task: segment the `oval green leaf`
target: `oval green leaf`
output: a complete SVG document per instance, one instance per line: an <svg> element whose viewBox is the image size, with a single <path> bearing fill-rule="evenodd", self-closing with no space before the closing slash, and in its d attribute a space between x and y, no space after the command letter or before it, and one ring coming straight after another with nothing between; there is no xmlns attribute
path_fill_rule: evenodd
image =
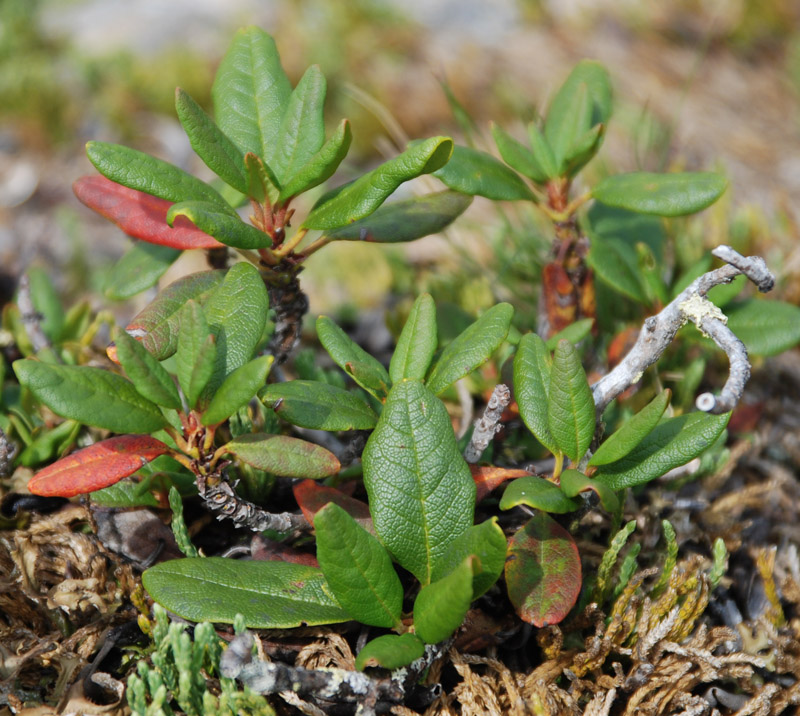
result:
<svg viewBox="0 0 800 716"><path fill-rule="evenodd" d="M172 378L159 362L151 355L141 343L133 338L126 331L119 331L116 338L117 356L124 370L138 392L148 400L158 405L177 410L181 409L182 405L180 397Z"/></svg>
<svg viewBox="0 0 800 716"><path fill-rule="evenodd" d="M199 557L166 561L145 571L142 577L145 588L154 600L170 611L192 621L208 621L231 624L239 613L249 628L286 628L343 622L349 620L347 613L338 606L320 569L309 566L277 561L247 561L210 557Z"/></svg>
<svg viewBox="0 0 800 716"><path fill-rule="evenodd" d="M291 83L282 68L275 43L269 35L257 27L251 26L239 30L218 68L212 88L212 95L217 123L223 133L233 141L243 153L252 152L263 158L270 156L276 141L286 106L292 91Z"/></svg>
<svg viewBox="0 0 800 716"><path fill-rule="evenodd" d="M646 406L634 416L625 422L620 428L601 444L590 460L588 466L598 466L608 464L622 458L633 450L658 424L669 402L672 392L668 389L658 395Z"/></svg>
<svg viewBox="0 0 800 716"><path fill-rule="evenodd" d="M318 445L299 439L281 435L272 435L264 433L251 433L240 436L224 445L227 451L235 455L245 462L261 470L286 477L317 479L328 477L337 473L341 466L335 455Z"/></svg>
<svg viewBox="0 0 800 716"><path fill-rule="evenodd" d="M515 397L524 423L542 445L555 455L560 450L550 431L548 416L548 397L550 389L550 376L552 368L552 361L550 353L541 337L534 333L528 333L520 339L513 365L513 376Z"/></svg>
<svg viewBox="0 0 800 716"><path fill-rule="evenodd" d="M181 88L176 88L175 104L177 115L186 133L195 152L211 170L227 183L241 193L247 195L248 185L243 153L219 128L208 114Z"/></svg>
<svg viewBox="0 0 800 716"><path fill-rule="evenodd" d="M208 406L203 412L201 421L203 425L215 425L224 421L240 408L248 403L265 383L274 359L270 354L256 358L233 371L216 391Z"/></svg>
<svg viewBox="0 0 800 716"><path fill-rule="evenodd" d="M575 347L569 341L561 340L555 350L551 375L548 408L548 420L550 431L560 450L576 464L588 448L595 431L595 406L592 393Z"/></svg>
<svg viewBox="0 0 800 716"><path fill-rule="evenodd" d="M604 509L612 514L616 514L619 509L619 501L614 491L603 483L588 477L584 474L577 470L572 469L568 469L563 471L560 477L560 487L563 493L569 497L576 497L579 493L591 490L597 494Z"/></svg>
<svg viewBox="0 0 800 716"><path fill-rule="evenodd" d="M202 309L196 301L188 300L181 313L177 349L175 356L176 374L189 408L193 410L199 397L213 373L216 362L216 345L214 337L210 332Z"/></svg>
<svg viewBox="0 0 800 716"><path fill-rule="evenodd" d="M480 568L474 575L472 584L473 588L472 599L477 599L492 587L502 574L505 562L507 544L505 536L495 517L473 526L453 542L435 572L433 579L437 580L454 571L470 556L477 557Z"/></svg>
<svg viewBox="0 0 800 716"><path fill-rule="evenodd" d="M399 338L390 363L389 374L393 384L404 379L423 380L428 370L438 342L435 304L430 294L424 292L414 302Z"/></svg>
<svg viewBox="0 0 800 716"><path fill-rule="evenodd" d="M354 240L381 243L398 243L411 241L440 232L465 211L472 201L472 197L456 192L445 191L394 202L382 206L365 218L326 233L329 238L343 240Z"/></svg>
<svg viewBox="0 0 800 716"><path fill-rule="evenodd" d="M544 183L548 177L547 173L542 167L533 152L496 124L491 123L491 132L502 159L511 167L518 172L538 183Z"/></svg>
<svg viewBox="0 0 800 716"><path fill-rule="evenodd" d="M492 307L445 347L438 360L431 369L426 380L427 387L435 394L439 394L461 378L467 375L487 361L507 336L513 315L513 307L507 303L501 303Z"/></svg>
<svg viewBox="0 0 800 716"><path fill-rule="evenodd" d="M172 202L188 201L192 200L208 202L230 210L230 206L215 189L206 183L171 164L134 149L111 143L92 141L86 144L87 156L98 171L111 181L137 191Z"/></svg>
<svg viewBox="0 0 800 716"><path fill-rule="evenodd" d="M475 500L475 485L468 467L458 449L449 416L443 404L421 382L403 381L392 388L377 425L368 441L362 457L365 484L377 533L394 558L426 585L451 544L472 525Z"/></svg>
<svg viewBox="0 0 800 716"><path fill-rule="evenodd" d="M502 200L509 201L522 200L535 201L535 196L525 182L511 169L491 155L481 151L461 146L455 146L452 157L446 165L433 174L449 188L471 196L478 195L494 200Z"/></svg>
<svg viewBox="0 0 800 716"><path fill-rule="evenodd" d="M500 509L507 510L520 505L524 505L547 512L562 514L572 512L578 509L582 505L579 501L568 498L559 487L546 479L536 476L526 476L513 480L506 489L500 502Z"/></svg>
<svg viewBox="0 0 800 716"><path fill-rule="evenodd" d="M607 177L592 189L592 194L595 199L609 206L621 208L645 214L652 214L662 216L681 216L697 212L708 207L720 197L727 187L727 180L722 176L712 172L662 174L643 172L635 172Z"/></svg>
<svg viewBox="0 0 800 716"><path fill-rule="evenodd" d="M423 656L425 649L425 644L417 635L408 632L400 635L389 634L378 637L367 643L359 653L355 661L355 670L362 671L368 667L377 667L392 670L407 666L417 659Z"/></svg>
<svg viewBox="0 0 800 716"><path fill-rule="evenodd" d="M365 351L348 336L342 329L326 316L320 316L316 323L316 329L320 342L336 364L355 380L359 385L380 400L385 400L391 382L389 375L383 365Z"/></svg>
<svg viewBox="0 0 800 716"><path fill-rule="evenodd" d="M615 490L646 483L664 474L674 468L683 465L698 456L717 440L727 425L731 413L713 415L697 412L663 420L638 446L621 460L599 468L595 478Z"/></svg>
<svg viewBox="0 0 800 716"><path fill-rule="evenodd" d="M215 370L202 395L208 396L236 369L250 360L263 334L268 315L269 305L267 290L257 268L246 262L240 262L231 268L220 285L208 296L203 308L211 333L215 336L217 352Z"/></svg>
<svg viewBox="0 0 800 716"><path fill-rule="evenodd" d="M505 576L509 597L521 619L540 628L558 623L564 619L576 602L581 589L581 565L577 547L573 538L567 531L543 512L538 514L511 538L505 569Z"/></svg>
<svg viewBox="0 0 800 716"><path fill-rule="evenodd" d="M469 556L447 576L422 587L416 598L413 611L415 633L426 643L435 644L445 640L455 632L463 622L473 598L473 576L479 569L477 557Z"/></svg>
<svg viewBox="0 0 800 716"><path fill-rule="evenodd" d="M163 360L175 353L178 343L180 313L187 301L195 300L202 304L221 283L225 279L226 272L222 270L214 270L192 274L174 282L161 291L155 299L133 319L126 329L129 334L142 342L147 350L158 360Z"/></svg>
<svg viewBox="0 0 800 716"><path fill-rule="evenodd" d="M131 383L120 376L105 370L91 367L52 365L29 359L15 361L13 366L20 383L31 391L35 397L60 416L78 421L84 424L107 429L119 433L151 433L165 426L166 422L157 406L139 394Z"/></svg>
<svg viewBox="0 0 800 716"><path fill-rule="evenodd" d="M131 249L127 251L111 270L106 278L104 292L106 297L115 300L125 300L153 286L181 254L180 250L143 241L136 241Z"/></svg>
<svg viewBox="0 0 800 716"><path fill-rule="evenodd" d="M272 407L281 418L294 425L306 428L331 431L366 430L376 427L378 417L372 409L359 397L353 393L338 387L317 381L296 380L287 382L268 385L259 394L259 398L264 404Z"/></svg>
<svg viewBox="0 0 800 716"><path fill-rule="evenodd" d="M585 318L570 324L547 340L545 344L546 348L550 351L554 350L558 344L560 340L566 340L576 345L590 334L594 322L594 318Z"/></svg>
<svg viewBox="0 0 800 716"><path fill-rule="evenodd" d="M317 186L332 176L348 152L351 144L352 134L348 120L342 120L336 130L317 152L301 167L292 175L286 178L278 198L278 202L282 203L293 196Z"/></svg>
<svg viewBox="0 0 800 716"><path fill-rule="evenodd" d="M453 146L452 139L445 137L432 137L413 145L400 155L362 176L324 201L319 202L311 211L303 224L304 228L326 230L337 228L361 219L375 211L401 184L420 175L433 172L445 164L451 156Z"/></svg>
<svg viewBox="0 0 800 716"><path fill-rule="evenodd" d="M270 236L251 225L241 220L238 215L219 210L216 206L207 202L190 201L174 204L167 213L167 221L171 226L177 217L183 216L189 219L197 228L213 237L225 245L243 249L259 249L272 245Z"/></svg>
<svg viewBox="0 0 800 716"><path fill-rule="evenodd" d="M593 238L591 248L587 258L587 262L601 281L615 291L624 295L644 305L648 303L641 273L639 269L635 254L627 243L619 239L598 236Z"/></svg>
<svg viewBox="0 0 800 716"><path fill-rule="evenodd" d="M317 559L336 600L352 618L366 625L389 628L399 628L404 590L387 551L376 538L360 527L348 513L334 503L329 503L315 515L314 521L317 543Z"/></svg>
<svg viewBox="0 0 800 716"><path fill-rule="evenodd" d="M729 306L726 310L728 314L728 327L745 345L750 355L770 356L779 354L797 345L800 341L800 307L784 302L752 299L739 304Z"/></svg>

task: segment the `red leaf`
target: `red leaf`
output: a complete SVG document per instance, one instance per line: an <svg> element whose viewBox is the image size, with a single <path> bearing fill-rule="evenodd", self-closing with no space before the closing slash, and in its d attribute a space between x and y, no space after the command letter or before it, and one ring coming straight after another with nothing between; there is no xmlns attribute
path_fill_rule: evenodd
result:
<svg viewBox="0 0 800 716"><path fill-rule="evenodd" d="M28 488L31 493L42 496L54 496L69 497L94 491L107 487L132 474L157 457L169 451L169 447L157 439L148 436L134 435L125 435L111 438L97 443L69 455L41 470L29 481Z"/></svg>
<svg viewBox="0 0 800 716"><path fill-rule="evenodd" d="M251 544L251 556L253 560L268 561L281 561L315 567L319 566L317 559L311 554L264 537L260 534L253 537Z"/></svg>
<svg viewBox="0 0 800 716"><path fill-rule="evenodd" d="M307 479L297 484L293 488L295 498L308 522L313 524L314 515L328 503L333 502L343 509L363 527L373 535L374 529L367 504L357 499L351 497L336 489L322 485L311 479Z"/></svg>
<svg viewBox="0 0 800 716"><path fill-rule="evenodd" d="M479 502L506 480L533 475L533 473L522 469L514 469L492 466L481 466L469 465L477 489L476 496L476 502Z"/></svg>
<svg viewBox="0 0 800 716"><path fill-rule="evenodd" d="M564 619L577 600L581 587L581 565L575 541L567 531L545 513L540 512L510 539L505 569L505 575L509 597L521 619L538 627L556 624Z"/></svg>
<svg viewBox="0 0 800 716"><path fill-rule="evenodd" d="M212 237L196 228L186 217L180 216L176 218L172 228L166 223L166 215L173 203L120 185L100 175L79 177L73 184L73 190L79 200L87 206L113 222L128 235L148 242L178 249L199 249L218 248L224 246Z"/></svg>

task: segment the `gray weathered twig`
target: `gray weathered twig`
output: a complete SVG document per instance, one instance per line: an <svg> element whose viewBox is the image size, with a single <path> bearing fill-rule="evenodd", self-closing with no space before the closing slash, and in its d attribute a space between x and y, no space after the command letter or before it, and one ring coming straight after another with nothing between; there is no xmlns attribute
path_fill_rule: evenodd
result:
<svg viewBox="0 0 800 716"><path fill-rule="evenodd" d="M763 292L770 291L774 284L774 278L761 257L744 257L728 246L719 246L711 253L729 263L696 279L657 315L646 319L635 345L616 367L592 386L597 415L601 415L610 402L626 389L637 382L648 367L654 364L672 342L678 330L690 319L726 352L731 364L729 377L719 397L706 393L698 398L697 407L707 412L720 413L728 411L739 402L750 371L745 347L725 325L727 320L723 313L706 298L708 291L715 286L731 282L737 275L744 274Z"/></svg>
<svg viewBox="0 0 800 716"><path fill-rule="evenodd" d="M423 672L451 646L452 638L436 645L427 645L424 655L407 667L393 671L389 677L377 678L364 673L337 668L306 669L301 667L292 667L282 663L253 660L252 652L253 636L247 632L234 638L220 660L220 672L224 677L236 679L257 693L268 694L291 690L302 698L308 698L315 702L347 704L358 704L357 714L368 716L376 713L376 703L402 704L415 686ZM429 688L424 692L431 700L439 694L441 689Z"/></svg>
<svg viewBox="0 0 800 716"><path fill-rule="evenodd" d="M511 394L509 388L503 384L499 384L494 389L482 417L477 420L469 443L464 450L464 459L469 463L476 463L483 452L500 429L500 420L503 412L511 400Z"/></svg>

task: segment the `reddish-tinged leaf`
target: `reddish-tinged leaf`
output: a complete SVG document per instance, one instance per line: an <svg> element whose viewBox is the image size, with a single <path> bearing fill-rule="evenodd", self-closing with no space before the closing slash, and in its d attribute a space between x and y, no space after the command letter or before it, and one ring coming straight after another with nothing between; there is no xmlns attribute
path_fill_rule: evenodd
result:
<svg viewBox="0 0 800 716"><path fill-rule="evenodd" d="M69 497L94 491L107 487L132 474L157 457L168 452L169 447L157 439L144 435L125 435L111 438L97 443L69 455L38 472L28 483L28 488L31 493L42 496L54 496Z"/></svg>
<svg viewBox="0 0 800 716"><path fill-rule="evenodd" d="M87 206L113 222L128 235L148 242L178 249L204 249L223 247L217 240L196 228L186 217L177 217L171 228L166 221L167 212L173 203L118 184L102 176L98 175L81 177L73 183L73 189L78 199Z"/></svg>
<svg viewBox="0 0 800 716"><path fill-rule="evenodd" d="M477 489L476 496L476 502L479 502L506 480L529 476L534 474L524 469L511 469L493 466L487 466L469 465Z"/></svg>
<svg viewBox="0 0 800 716"><path fill-rule="evenodd" d="M313 480L307 479L294 485L293 490L295 498L305 517L312 525L315 514L327 504L333 502L346 511L361 526L374 535L374 529L367 504L361 501L349 496L337 489L319 484Z"/></svg>
<svg viewBox="0 0 800 716"><path fill-rule="evenodd" d="M267 538L262 535L256 534L251 542L251 556L253 560L268 561L281 561L315 567L319 566L317 559L314 555Z"/></svg>
<svg viewBox="0 0 800 716"><path fill-rule="evenodd" d="M581 587L581 567L577 546L569 533L545 513L540 512L510 539L505 569L505 575L509 597L521 619L538 627L556 624L563 620L577 600Z"/></svg>

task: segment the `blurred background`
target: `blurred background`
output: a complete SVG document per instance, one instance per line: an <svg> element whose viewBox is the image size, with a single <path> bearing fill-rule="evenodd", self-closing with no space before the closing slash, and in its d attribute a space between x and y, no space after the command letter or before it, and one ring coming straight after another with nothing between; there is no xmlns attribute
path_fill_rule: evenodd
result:
<svg viewBox="0 0 800 716"><path fill-rule="evenodd" d="M318 63L329 81L327 114L331 127L343 116L353 121L354 147L339 177L379 162L409 139L443 133L491 151L487 122L494 120L514 133L539 113L577 60L588 56L608 65L615 89L615 111L601 155L587 170L587 176L630 170L711 169L728 174L732 185L725 198L687 228L681 249L698 256L718 242L760 248L780 275L787 300L800 301L800 59L800 4L795 0L413 0L13 0L0 1L0 265L6 290L29 265L43 265L69 300L90 295L95 306L104 305L105 276L130 243L120 231L79 204L69 188L76 177L93 172L82 150L89 138L119 142L147 151L204 176L173 113L174 87L181 86L209 110L214 70L237 27L255 23L274 36L290 79L295 83L309 64ZM539 266L546 260L550 239L529 207L497 207L478 200L446 236L426 238L406 248L342 244L324 252L324 265L310 263L304 284L312 299L311 311L378 307L388 294L404 295L424 289L471 312L499 300L534 301ZM136 306L119 306L120 315L130 315Z"/></svg>

